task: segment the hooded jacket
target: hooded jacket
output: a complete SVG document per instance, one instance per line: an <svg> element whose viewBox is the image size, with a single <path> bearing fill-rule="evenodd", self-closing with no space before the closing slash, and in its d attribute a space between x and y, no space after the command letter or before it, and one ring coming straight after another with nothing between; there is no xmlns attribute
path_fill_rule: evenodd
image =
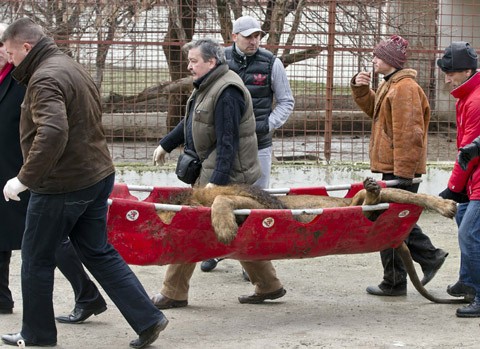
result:
<svg viewBox="0 0 480 349"><path fill-rule="evenodd" d="M369 147L370 165L372 172L385 173L390 173L402 178L413 178L417 175L426 173L428 127L430 119L430 108L428 100L424 92L415 80L417 73L412 69L403 69L394 73L387 81L383 81L375 93L369 86L355 85L355 76L351 82L352 93L356 103L372 120L372 128Z"/></svg>
<svg viewBox="0 0 480 349"><path fill-rule="evenodd" d="M472 77L456 88L451 91L451 95L457 99L456 106L457 142L457 147L460 148L472 142L480 133L480 73L476 72ZM480 174L479 159L477 156L470 161L466 171L462 170L456 160L449 181L448 186L451 191L459 193L466 192L471 200L480 200Z"/></svg>
<svg viewBox="0 0 480 349"><path fill-rule="evenodd" d="M103 129L101 103L99 91L90 76L82 66L60 51L51 38L45 37L38 42L13 72L11 76L27 87L22 107L20 126L20 138L24 163L17 178L33 192L48 194L56 194L80 190L93 185L114 172L114 167L110 156Z"/></svg>

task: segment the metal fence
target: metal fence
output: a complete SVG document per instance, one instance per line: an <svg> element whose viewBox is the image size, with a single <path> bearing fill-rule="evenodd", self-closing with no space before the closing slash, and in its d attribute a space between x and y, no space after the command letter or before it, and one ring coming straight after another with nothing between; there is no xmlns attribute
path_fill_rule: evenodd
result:
<svg viewBox="0 0 480 349"><path fill-rule="evenodd" d="M372 70L371 53L375 44L393 34L400 34L409 41L409 59L406 66L418 70L418 80L429 98L432 110L429 134L429 161L452 161L455 155L455 103L443 81L443 76L436 66L436 61L451 41L463 40L480 49L480 0L404 0L382 1L377 0L349 1L275 0L264 1L248 0L111 0L107 1L31 0L3 0L0 4L0 20L7 23L18 17L29 16L46 28L60 46L89 70L100 88L104 101L104 123L114 159L118 162L149 162L159 139L175 126L183 114L185 100L191 90L191 82L180 47L186 42L203 37L212 37L229 46L232 21L239 16L248 14L258 18L266 35L262 40L262 46L274 52L284 63L296 101L295 110L285 125L274 134L274 155L279 161L304 160L335 162L367 162L370 121L353 103L349 87L351 77L362 69ZM374 87L378 85L379 76L375 76Z"/></svg>

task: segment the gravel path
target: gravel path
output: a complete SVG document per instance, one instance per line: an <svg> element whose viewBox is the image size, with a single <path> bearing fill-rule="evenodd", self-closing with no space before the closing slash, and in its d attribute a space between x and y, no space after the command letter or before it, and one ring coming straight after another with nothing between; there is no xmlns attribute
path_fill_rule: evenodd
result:
<svg viewBox="0 0 480 349"><path fill-rule="evenodd" d="M457 305L445 305L433 304L421 297L410 284L407 297L374 297L365 292L366 286L378 283L382 276L379 254L366 254L329 256L312 259L275 261L278 274L287 290L286 296L279 301L258 305L243 305L238 303L236 296L252 292L252 286L241 279L241 269L238 261L224 260L212 273L203 273L197 268L192 279L189 307L164 311L171 323L151 348L202 349L328 348L478 348L479 319L461 319L454 316ZM108 311L79 325L58 324L58 348L78 349L91 348L128 348L128 342L136 336L111 301L108 298ZM447 250L450 254L445 264L427 288L437 296L447 296L445 290L447 285L456 281L458 273L459 255L455 223L432 213L423 213L419 223L436 246ZM19 331L21 324L22 301L20 291L20 254L17 250L12 258L11 271L11 286L16 303L13 315L0 315L0 326L2 333ZM166 266L132 266L149 294L153 295L160 289ZM61 274L56 273L54 302L56 314L68 312L73 305L73 294L69 285Z"/></svg>

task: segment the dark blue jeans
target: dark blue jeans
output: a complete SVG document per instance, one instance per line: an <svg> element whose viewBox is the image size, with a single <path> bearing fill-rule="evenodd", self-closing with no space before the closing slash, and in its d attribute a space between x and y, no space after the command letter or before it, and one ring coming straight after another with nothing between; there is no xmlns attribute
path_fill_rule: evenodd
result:
<svg viewBox="0 0 480 349"><path fill-rule="evenodd" d="M459 281L463 283L472 287L473 287L472 281L471 278L468 273L468 269L466 264L465 257L461 252L460 262L459 277ZM469 204L469 202L465 203L459 203L457 206L457 213L455 217L456 222L458 227L460 227L462 221ZM460 234L458 234L459 246L461 251L462 246L461 245Z"/></svg>
<svg viewBox="0 0 480 349"><path fill-rule="evenodd" d="M471 202L459 204L456 219L459 226L458 235L459 244L461 255L461 260L459 280L464 283L476 289L476 301L480 302L480 200L471 200Z"/></svg>
<svg viewBox="0 0 480 349"><path fill-rule="evenodd" d="M85 270L70 240L68 239L62 241L56 252L56 261L57 267L70 283L74 292L75 298L75 308L86 309L88 310L100 308L102 306L106 305L106 303L95 284L89 277Z"/></svg>
<svg viewBox="0 0 480 349"><path fill-rule="evenodd" d="M138 279L118 253L107 241L106 222L108 208L107 201L113 187L114 177L113 174L90 187L74 192L51 195L32 193L27 211L26 226L22 244L22 267L23 323L21 333L24 338L37 344L49 344L57 342L57 332L55 323L52 296L55 264L55 252L62 241L69 237L83 263L102 287L137 334L141 333L165 316L155 307Z"/></svg>

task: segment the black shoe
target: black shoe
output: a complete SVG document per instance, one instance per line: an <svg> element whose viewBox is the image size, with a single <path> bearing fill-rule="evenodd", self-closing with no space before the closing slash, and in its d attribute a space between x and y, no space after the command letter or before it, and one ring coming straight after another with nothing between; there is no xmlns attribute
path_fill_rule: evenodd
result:
<svg viewBox="0 0 480 349"><path fill-rule="evenodd" d="M207 272L211 271L216 268L216 267L218 263L219 262L225 258L216 258L212 259L209 259L201 262L201 270L205 272Z"/></svg>
<svg viewBox="0 0 480 349"><path fill-rule="evenodd" d="M140 333L139 338L131 341L129 346L132 348L139 349L143 348L152 343L157 339L161 331L163 331L167 327L169 320L165 317L164 317L155 324L149 328L145 330Z"/></svg>
<svg viewBox="0 0 480 349"><path fill-rule="evenodd" d="M437 261L430 267L425 269L424 271L424 275L421 281L422 285L424 286L430 282L434 277L438 271L442 266L444 264L445 260L448 255L448 253L440 249L439 248L436 254L437 255L438 255Z"/></svg>
<svg viewBox="0 0 480 349"><path fill-rule="evenodd" d="M480 317L480 303L475 300L467 306L460 308L457 309L456 314L457 317L466 317L471 318L476 317Z"/></svg>
<svg viewBox="0 0 480 349"><path fill-rule="evenodd" d="M0 308L0 314L12 314L13 312L13 308Z"/></svg>
<svg viewBox="0 0 480 349"><path fill-rule="evenodd" d="M466 302L472 302L476 296L476 292L475 288L472 287L467 285L460 281L458 281L454 284L450 285L447 286L447 293L452 296L455 297L464 297Z"/></svg>
<svg viewBox="0 0 480 349"><path fill-rule="evenodd" d="M61 323L76 324L83 322L93 315L99 315L107 310L107 305L102 305L98 307L93 309L84 309L75 307L69 315L65 315L56 317L56 320Z"/></svg>
<svg viewBox="0 0 480 349"><path fill-rule="evenodd" d="M16 333L14 334L10 334L2 335L2 340L5 344L14 346L19 347L20 347L19 343L17 342L22 341L23 341L24 345L28 346L51 347L56 346L56 342L45 344L34 343L24 339L20 333Z"/></svg>
<svg viewBox="0 0 480 349"><path fill-rule="evenodd" d="M268 293L262 294L254 293L251 295L246 295L238 297L239 302L243 304L258 304L262 303L266 300L272 300L277 299L282 297L286 294L286 290L283 287L278 290Z"/></svg>
<svg viewBox="0 0 480 349"><path fill-rule="evenodd" d="M378 296L404 296L407 294L407 290L406 286L400 287L386 287L381 285L383 284L381 284L377 286L368 286L366 289L367 293Z"/></svg>

